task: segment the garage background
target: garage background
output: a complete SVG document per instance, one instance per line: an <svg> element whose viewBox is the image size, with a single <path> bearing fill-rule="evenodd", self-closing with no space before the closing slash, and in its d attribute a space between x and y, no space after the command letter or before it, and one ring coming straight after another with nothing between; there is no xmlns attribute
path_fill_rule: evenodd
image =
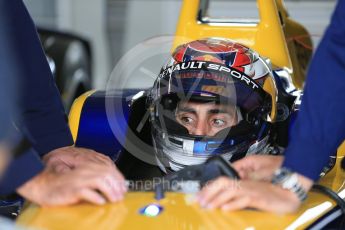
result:
<svg viewBox="0 0 345 230"><path fill-rule="evenodd" d="M42 28L51 29L63 32L69 32L82 37L90 42L92 54L92 88L96 88L101 89L105 87L108 78L113 67L122 55L132 47L142 41L153 36L174 34L181 4L181 0L69 0L24 0L36 24ZM312 35L315 47L318 43L329 21L336 2L335 0L306 0L302 1L292 0L286 0L285 3L291 17L304 25ZM256 7L255 0L210 0L210 15L217 17L233 17L258 18Z"/></svg>

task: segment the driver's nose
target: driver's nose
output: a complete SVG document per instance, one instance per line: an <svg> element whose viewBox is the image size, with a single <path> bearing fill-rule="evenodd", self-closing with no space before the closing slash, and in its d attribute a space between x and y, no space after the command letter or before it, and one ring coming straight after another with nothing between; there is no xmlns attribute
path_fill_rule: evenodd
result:
<svg viewBox="0 0 345 230"><path fill-rule="evenodd" d="M193 129L191 134L193 135L206 136L207 136L208 131L208 127L207 122L201 119L199 120L198 120L197 124L194 129Z"/></svg>

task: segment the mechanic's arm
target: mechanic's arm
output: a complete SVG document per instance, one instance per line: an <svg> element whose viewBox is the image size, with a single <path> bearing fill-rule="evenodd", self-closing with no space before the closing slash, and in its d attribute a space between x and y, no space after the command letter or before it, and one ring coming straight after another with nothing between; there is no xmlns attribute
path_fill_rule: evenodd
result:
<svg viewBox="0 0 345 230"><path fill-rule="evenodd" d="M33 22L26 8L21 0L1 0L3 5L1 17L5 20L4 26L10 30L9 37L12 45L10 53L17 54L15 61L18 80L20 84L18 113L20 120L18 125L20 129L31 143L33 147L43 159L48 167L53 167L59 171L65 171L74 168L79 164L91 161L98 163L111 160L98 153L84 149L72 147L74 143L72 138L63 106L45 55L41 45Z"/></svg>
<svg viewBox="0 0 345 230"><path fill-rule="evenodd" d="M345 98L345 29L345 0L339 0L330 25L325 34L310 65L300 111L295 124L292 129L289 144L286 150L283 166L307 177L314 181L318 180L320 173L324 167L329 163L330 157L336 154L336 150L345 138L345 108L344 104Z"/></svg>
<svg viewBox="0 0 345 230"><path fill-rule="evenodd" d="M0 102L0 138L3 152L1 151L2 157L6 157L4 155L10 155L9 152L15 144L14 143L20 142L21 137L16 134L12 122L14 117L17 113L17 109L16 105L17 101L17 96L19 92L17 85L18 77L23 74L20 68L18 68L18 62L21 58L21 52L14 52L19 50L18 49L16 42L13 38L17 35L17 29L13 20L18 20L18 15L15 14L16 12L13 7L14 1L0 0ZM2 176L0 182L0 195L8 194L14 191L17 187L37 174L44 168L42 163L36 154L30 151L26 151L11 158Z"/></svg>
<svg viewBox="0 0 345 230"><path fill-rule="evenodd" d="M29 14L22 1L18 0L10 1L2 0L9 11L4 12L3 18L9 21L8 26L12 27L12 34L11 38L14 45L11 52L22 55L16 61L18 71L20 71L18 80L20 89L18 92L21 94L19 98L19 113L20 117L19 128L31 142L34 148L41 156L57 148L72 145L73 141L67 122L67 118L64 111L58 91L41 45L33 22Z"/></svg>

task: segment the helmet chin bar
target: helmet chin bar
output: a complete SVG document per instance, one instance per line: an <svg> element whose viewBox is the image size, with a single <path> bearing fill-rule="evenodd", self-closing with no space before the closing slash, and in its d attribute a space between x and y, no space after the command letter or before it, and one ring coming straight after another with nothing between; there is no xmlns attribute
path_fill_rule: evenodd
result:
<svg viewBox="0 0 345 230"><path fill-rule="evenodd" d="M175 171L179 170L189 165L196 165L204 163L207 159L213 155L221 155L228 161L230 161L233 155L239 152L240 146L234 146L232 149L222 153L218 153L214 152L209 154L194 154L194 148L198 146L202 147L208 144L206 141L198 142L197 140L187 139L177 137L163 134L163 135L156 137L156 139L152 138L157 152L158 158L165 167L170 168Z"/></svg>

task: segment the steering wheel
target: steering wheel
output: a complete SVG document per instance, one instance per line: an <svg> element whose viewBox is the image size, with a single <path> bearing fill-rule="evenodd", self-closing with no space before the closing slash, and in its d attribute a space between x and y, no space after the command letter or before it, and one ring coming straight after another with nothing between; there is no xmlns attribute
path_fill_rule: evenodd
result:
<svg viewBox="0 0 345 230"><path fill-rule="evenodd" d="M220 176L226 176L233 179L240 179L239 175L233 167L222 157L217 155L208 159L204 164L188 166L176 172L170 174L165 177L168 181L200 181L200 184L203 185L209 181L215 179Z"/></svg>
<svg viewBox="0 0 345 230"><path fill-rule="evenodd" d="M214 165L220 169L220 171L223 175L233 179L240 179L240 177L237 172L231 165L231 164L222 157L218 155L217 155L210 158L206 161L206 165Z"/></svg>
<svg viewBox="0 0 345 230"><path fill-rule="evenodd" d="M179 184L179 182L183 182L190 181L199 182L199 185L202 187L208 182L217 178L221 176L226 176L232 179L241 179L235 169L231 166L229 162L222 157L217 155L208 159L204 164L188 166L176 172L171 173L164 177L164 182L170 184ZM155 191L155 198L158 200L164 197L164 193L165 191L164 186L161 182L160 184L156 185L154 189ZM176 181L178 183L172 183Z"/></svg>

